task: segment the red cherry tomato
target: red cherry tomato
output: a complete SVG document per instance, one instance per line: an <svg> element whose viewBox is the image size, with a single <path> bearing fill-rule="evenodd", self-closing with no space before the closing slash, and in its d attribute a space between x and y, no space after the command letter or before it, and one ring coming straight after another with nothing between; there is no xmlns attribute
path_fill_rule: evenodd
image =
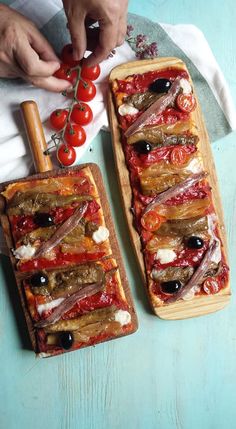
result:
<svg viewBox="0 0 236 429"><path fill-rule="evenodd" d="M72 44L68 44L64 46L61 52L61 60L64 61L62 62L67 64L71 67L74 67L80 64L80 61L74 60L73 57L73 49Z"/></svg>
<svg viewBox="0 0 236 429"><path fill-rule="evenodd" d="M50 123L53 129L58 130L58 131L62 129L65 126L68 115L68 111L64 109L58 109L54 111L53 111L50 116Z"/></svg>
<svg viewBox="0 0 236 429"><path fill-rule="evenodd" d="M177 99L176 101L178 108L182 111L186 113L189 113L193 111L196 107L196 100L193 94L192 93L188 94L182 94L184 93L177 95Z"/></svg>
<svg viewBox="0 0 236 429"><path fill-rule="evenodd" d="M188 155L184 148L185 147L176 147L171 151L170 160L173 165L179 166L182 165L186 163L188 159Z"/></svg>
<svg viewBox="0 0 236 429"><path fill-rule="evenodd" d="M97 65L90 67L85 66L87 65L83 65L81 71L81 77L86 79L90 79L92 81L96 80L99 76L101 72L100 66L97 63Z"/></svg>
<svg viewBox="0 0 236 429"><path fill-rule="evenodd" d="M86 138L86 134L84 130L80 125L74 124L68 124L66 128L65 134L64 136L65 140L69 145L74 146L76 147L81 146L85 143Z"/></svg>
<svg viewBox="0 0 236 429"><path fill-rule="evenodd" d="M76 95L77 99L85 102L89 102L90 101L95 97L96 93L96 89L95 85L91 81L87 79L83 79L83 82L82 79L79 83L77 93Z"/></svg>
<svg viewBox="0 0 236 429"><path fill-rule="evenodd" d="M89 105L81 102L82 103L75 104L72 111L71 116L71 118L75 123L83 126L87 125L91 122L93 118L93 114L91 109Z"/></svg>
<svg viewBox="0 0 236 429"><path fill-rule="evenodd" d="M58 159L63 166L68 166L72 165L75 161L76 157L76 153L74 148L71 146L65 144L61 144L63 145L60 145L57 151L57 155Z"/></svg>
<svg viewBox="0 0 236 429"><path fill-rule="evenodd" d="M151 232L155 231L160 227L164 220L164 218L159 215L154 210L150 210L144 214L141 219L141 223L144 229Z"/></svg>
<svg viewBox="0 0 236 429"><path fill-rule="evenodd" d="M77 76L77 71L75 70L71 71L70 66L62 63L60 67L53 75L59 79L63 79L68 81L72 83L73 84L75 83Z"/></svg>
<svg viewBox="0 0 236 429"><path fill-rule="evenodd" d="M203 289L205 293L209 295L211 294L215 294L219 292L219 283L217 279L213 277L209 277L204 281L203 285Z"/></svg>

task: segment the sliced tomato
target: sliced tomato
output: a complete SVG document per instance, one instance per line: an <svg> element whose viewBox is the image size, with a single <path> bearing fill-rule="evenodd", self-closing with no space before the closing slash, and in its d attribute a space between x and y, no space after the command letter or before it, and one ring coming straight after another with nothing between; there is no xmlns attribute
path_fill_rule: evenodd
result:
<svg viewBox="0 0 236 429"><path fill-rule="evenodd" d="M148 210L141 218L141 224L145 230L152 232L157 230L161 225L164 222L165 218L161 216L153 210Z"/></svg>
<svg viewBox="0 0 236 429"><path fill-rule="evenodd" d="M180 165L184 165L187 161L189 156L188 156L187 152L186 152L184 147L181 147L179 146L172 149L170 157L170 162L174 165L178 166Z"/></svg>
<svg viewBox="0 0 236 429"><path fill-rule="evenodd" d="M183 93L178 95L176 101L178 108L182 111L186 113L189 113L193 111L196 107L196 100L193 94L192 93L188 94L183 94Z"/></svg>
<svg viewBox="0 0 236 429"><path fill-rule="evenodd" d="M205 293L209 295L211 294L215 294L219 292L220 288L220 287L219 283L217 279L213 277L209 277L204 281L203 285L203 289Z"/></svg>

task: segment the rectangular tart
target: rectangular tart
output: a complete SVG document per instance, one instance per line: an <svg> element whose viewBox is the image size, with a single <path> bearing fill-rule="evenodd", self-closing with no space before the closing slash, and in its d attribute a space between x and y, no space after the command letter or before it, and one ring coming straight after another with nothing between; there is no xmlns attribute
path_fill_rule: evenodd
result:
<svg viewBox="0 0 236 429"><path fill-rule="evenodd" d="M162 58L154 60L139 61L118 66L110 74L109 114L118 174L123 196L125 210L132 239L147 288L149 299L155 313L164 318L184 318L211 312L223 307L229 301L229 270L226 258L226 239L223 229L223 218L215 170L208 137L191 78L185 65L181 60L174 58Z"/></svg>
<svg viewBox="0 0 236 429"><path fill-rule="evenodd" d="M66 170L54 171L13 182L1 186L1 194L5 204L5 210L1 217L2 224L10 251L10 254L34 349L39 356L44 357L51 356L70 351L132 333L137 329L137 320L117 242L99 169L94 163Z"/></svg>

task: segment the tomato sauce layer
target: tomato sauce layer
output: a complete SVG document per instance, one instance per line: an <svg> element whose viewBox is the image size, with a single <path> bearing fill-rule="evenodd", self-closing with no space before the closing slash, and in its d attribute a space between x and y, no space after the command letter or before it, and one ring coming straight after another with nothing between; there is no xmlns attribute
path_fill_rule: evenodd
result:
<svg viewBox="0 0 236 429"><path fill-rule="evenodd" d="M12 215L14 216L9 216L9 220L11 225L12 232L14 239L16 242L22 237L26 234L31 232L40 227L35 223L35 219L34 215ZM70 207L58 207L50 210L48 213L53 219L54 225L58 225L68 219L74 213L76 206L81 205L78 203L73 205ZM99 219L94 215L100 210L100 205L94 200L90 201L84 218L88 221L95 221Z"/></svg>
<svg viewBox="0 0 236 429"><path fill-rule="evenodd" d="M159 70L151 71L141 74L135 74L129 77L124 80L117 80L118 86L118 91L123 92L129 95L142 92L147 91L150 84L157 79L164 78L168 79L172 81L178 77L180 77L188 79L188 73L184 70L169 68L163 70Z"/></svg>

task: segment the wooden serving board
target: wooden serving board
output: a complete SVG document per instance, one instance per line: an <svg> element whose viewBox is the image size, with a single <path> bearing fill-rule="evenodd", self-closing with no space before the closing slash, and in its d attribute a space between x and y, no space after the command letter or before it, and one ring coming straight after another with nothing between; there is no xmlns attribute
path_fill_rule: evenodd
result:
<svg viewBox="0 0 236 429"><path fill-rule="evenodd" d="M24 117L26 125L28 137L36 170L40 171L40 173L16 180L13 180L0 184L0 193L11 183L21 182L22 183L37 179L43 179L64 176L67 170L74 171L79 171L85 167L89 167L95 180L105 219L106 225L110 233L109 239L112 252L111 258L116 259L120 274L121 282L129 307L133 329L129 334L135 332L138 328L138 322L124 266L119 247L115 229L113 222L109 204L100 169L96 164L92 163L82 164L76 167L62 168L51 170L52 166L49 156L43 155L46 143L44 140L44 135L36 104L31 101L27 101L22 107ZM13 267L17 285L28 328L33 349L37 354L37 349L36 338L31 318L27 306L22 286L22 280L30 274L26 272L23 273L16 270L16 265L17 261L13 255L10 249L14 248L14 244L9 223L8 218L4 212L4 207L5 203L4 198L0 194L0 219L9 251L9 256ZM117 336L110 339L119 338Z"/></svg>
<svg viewBox="0 0 236 429"><path fill-rule="evenodd" d="M108 98L108 109L117 173L123 201L123 206L133 246L144 281L146 283L145 269L143 255L141 249L141 243L139 235L133 225L133 216L130 209L131 208L132 194L129 178L129 173L126 166L124 153L122 147L120 130L113 101L113 95L110 87ZM218 294L212 295L202 295L194 297L192 301L185 301L181 300L171 304L155 307L151 304L156 315L162 318L171 320L188 318L202 315L214 312L225 307L230 299L230 285L228 284L226 288L222 289ZM222 207L214 161L209 139L201 110L197 99L197 107L193 113L193 119L196 123L198 136L200 140L198 146L202 155L204 169L209 173L208 180L212 189L213 202L219 223L220 235L224 248L227 264L227 242L224 224ZM172 57L129 62L116 67L111 72L109 78L110 83L115 79L123 79L130 75L137 73L144 73L150 71L171 67L188 70L186 66L180 59Z"/></svg>

